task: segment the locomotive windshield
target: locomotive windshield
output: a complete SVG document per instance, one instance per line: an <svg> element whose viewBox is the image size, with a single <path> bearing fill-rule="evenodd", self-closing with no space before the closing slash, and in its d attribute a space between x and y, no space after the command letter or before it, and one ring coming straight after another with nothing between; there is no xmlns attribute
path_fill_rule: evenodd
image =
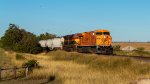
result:
<svg viewBox="0 0 150 84"><path fill-rule="evenodd" d="M100 32L96 32L96 35L102 35L104 33Z"/></svg>
<svg viewBox="0 0 150 84"><path fill-rule="evenodd" d="M110 35L110 33L108 32L96 32L96 35L102 35L102 34L106 35Z"/></svg>
<svg viewBox="0 0 150 84"><path fill-rule="evenodd" d="M104 32L104 35L110 35L110 33L108 32Z"/></svg>

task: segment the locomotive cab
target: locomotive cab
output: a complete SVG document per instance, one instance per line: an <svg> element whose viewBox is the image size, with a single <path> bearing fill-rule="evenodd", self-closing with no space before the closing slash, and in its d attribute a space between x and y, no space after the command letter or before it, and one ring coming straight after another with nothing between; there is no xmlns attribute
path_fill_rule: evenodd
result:
<svg viewBox="0 0 150 84"><path fill-rule="evenodd" d="M107 30L96 30L96 44L97 46L96 47L97 53L108 54L113 54L112 42L112 38L109 31Z"/></svg>

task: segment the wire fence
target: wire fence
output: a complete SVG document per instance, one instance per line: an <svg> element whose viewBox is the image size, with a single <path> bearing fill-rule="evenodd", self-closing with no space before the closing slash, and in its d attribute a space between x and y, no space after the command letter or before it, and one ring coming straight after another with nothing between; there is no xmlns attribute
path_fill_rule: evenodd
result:
<svg viewBox="0 0 150 84"><path fill-rule="evenodd" d="M23 77L27 77L29 72L29 68L27 67L21 67L17 68L15 65L13 68L5 68L5 69L1 67L0 68L0 80L13 79L15 79L21 76Z"/></svg>

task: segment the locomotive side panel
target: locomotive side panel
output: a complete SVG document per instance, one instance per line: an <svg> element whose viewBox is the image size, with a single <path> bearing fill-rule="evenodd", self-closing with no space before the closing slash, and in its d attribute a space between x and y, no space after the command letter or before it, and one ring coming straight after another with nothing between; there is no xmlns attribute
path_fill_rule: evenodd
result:
<svg viewBox="0 0 150 84"><path fill-rule="evenodd" d="M96 44L96 36L94 32L84 32L83 34L82 32L82 37L80 37L80 45L78 46L95 46Z"/></svg>

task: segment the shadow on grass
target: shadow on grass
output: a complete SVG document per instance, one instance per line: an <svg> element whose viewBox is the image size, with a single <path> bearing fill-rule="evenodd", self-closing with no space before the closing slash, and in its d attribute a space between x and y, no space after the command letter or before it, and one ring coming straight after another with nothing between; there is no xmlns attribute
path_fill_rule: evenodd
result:
<svg viewBox="0 0 150 84"><path fill-rule="evenodd" d="M62 84L62 82L59 78L55 78L57 77L53 75L50 75L47 80L47 81L40 84Z"/></svg>

